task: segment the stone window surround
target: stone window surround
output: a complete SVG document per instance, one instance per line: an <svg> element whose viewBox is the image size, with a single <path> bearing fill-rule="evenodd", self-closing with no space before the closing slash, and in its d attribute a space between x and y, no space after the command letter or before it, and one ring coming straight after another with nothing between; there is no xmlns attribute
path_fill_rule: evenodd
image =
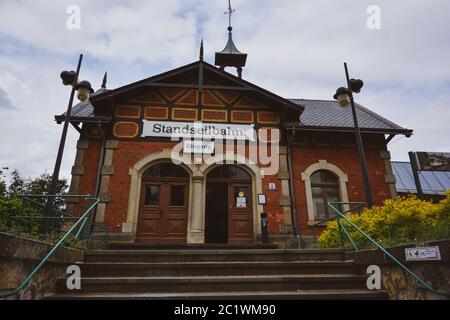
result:
<svg viewBox="0 0 450 320"><path fill-rule="evenodd" d="M306 168L301 174L301 178L305 185L306 200L307 204L308 218L308 224L312 224L318 222L315 217L313 202L311 182L311 175L317 171L321 170L325 170L329 171L333 173L338 177L339 181L339 187L340 197L342 202L348 202L348 196L346 183L348 182L348 176L341 169L325 160L319 160L318 162L311 165ZM344 211L349 210L349 205L343 205Z"/></svg>
<svg viewBox="0 0 450 320"><path fill-rule="evenodd" d="M181 161L180 165L190 174L189 201L187 236L187 244L204 244L205 212L206 176L210 170L220 165L230 163L236 161L237 165L249 173L252 177L253 211L254 239L261 234L260 218L263 211L263 206L258 204L257 199L257 194L262 193L262 180L264 177L261 169L244 156L226 153L216 155L205 163L199 164L186 164ZM142 174L150 167L158 163L172 161L173 154L171 149L164 149L163 151L157 152L146 156L134 164L129 170L129 174L131 177L126 222L123 223L122 230L123 233L129 233L135 236L137 227L139 208L139 201L141 188Z"/></svg>

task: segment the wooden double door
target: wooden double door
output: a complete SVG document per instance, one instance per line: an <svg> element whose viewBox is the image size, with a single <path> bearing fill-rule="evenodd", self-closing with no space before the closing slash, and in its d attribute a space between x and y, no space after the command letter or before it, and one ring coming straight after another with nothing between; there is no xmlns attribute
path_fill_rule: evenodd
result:
<svg viewBox="0 0 450 320"><path fill-rule="evenodd" d="M234 166L223 166L216 170L221 172L213 172L207 176L206 184L205 227L205 243L253 244L254 240L253 231L253 218L252 183L251 178L246 172L239 168Z"/></svg>
<svg viewBox="0 0 450 320"><path fill-rule="evenodd" d="M189 180L188 176L183 176L179 177L173 176L157 176L162 174L158 173L156 174L144 176L141 187L140 208L136 236L136 242L141 242L159 244L173 244L186 243L187 224L189 203ZM166 172L162 171L163 175Z"/></svg>

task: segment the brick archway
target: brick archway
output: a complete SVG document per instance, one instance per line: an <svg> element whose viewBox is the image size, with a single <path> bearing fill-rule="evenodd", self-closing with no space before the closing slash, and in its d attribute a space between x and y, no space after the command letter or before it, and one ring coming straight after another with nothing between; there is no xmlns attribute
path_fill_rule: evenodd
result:
<svg viewBox="0 0 450 320"><path fill-rule="evenodd" d="M129 169L129 174L131 177L130 189L129 191L127 213L127 218L122 227L122 232L127 233L136 234L137 223L139 210L139 200L141 188L142 175L147 169L156 164L163 162L172 161L173 158L172 149L164 149L166 150L148 155L137 162ZM192 177L199 171L195 165L184 164L182 162L178 164L183 167L190 175ZM192 180L190 178L189 199L192 199Z"/></svg>

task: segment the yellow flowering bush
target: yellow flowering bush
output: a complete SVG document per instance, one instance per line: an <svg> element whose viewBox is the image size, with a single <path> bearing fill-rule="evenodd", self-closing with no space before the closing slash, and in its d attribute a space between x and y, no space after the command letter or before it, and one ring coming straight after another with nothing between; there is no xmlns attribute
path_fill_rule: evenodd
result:
<svg viewBox="0 0 450 320"><path fill-rule="evenodd" d="M438 203L420 200L415 196L399 197L395 200L386 200L383 206L375 206L370 209L365 209L360 213L355 213L347 216L352 222L374 239L383 245L391 245L410 242L418 242L446 238L450 238L450 189L446 194L446 198ZM338 226L336 221L331 221L321 235L319 239L321 247L328 248L338 247L341 245ZM360 233L345 220L341 219L342 223L359 247L370 247L370 242ZM343 235L346 242L348 244L347 237Z"/></svg>

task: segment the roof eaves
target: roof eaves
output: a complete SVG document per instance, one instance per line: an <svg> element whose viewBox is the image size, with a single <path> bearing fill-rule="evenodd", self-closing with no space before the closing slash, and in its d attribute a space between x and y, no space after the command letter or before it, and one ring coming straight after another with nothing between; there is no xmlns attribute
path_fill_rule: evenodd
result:
<svg viewBox="0 0 450 320"><path fill-rule="evenodd" d="M107 123L112 119L111 117L103 116L95 116L83 117L73 116L75 117L70 117L70 121L73 122L93 122L97 123L98 122L103 123ZM65 115L58 115L54 117L55 121L59 124L65 121Z"/></svg>
<svg viewBox="0 0 450 320"><path fill-rule="evenodd" d="M310 131L333 131L350 132L354 132L354 127L330 126L311 126L295 123L287 123L285 125L286 129L291 129L295 128L295 130ZM411 129L397 129L375 128L368 128L360 127L360 131L366 133L373 133L396 134L402 134L409 137L413 134Z"/></svg>

